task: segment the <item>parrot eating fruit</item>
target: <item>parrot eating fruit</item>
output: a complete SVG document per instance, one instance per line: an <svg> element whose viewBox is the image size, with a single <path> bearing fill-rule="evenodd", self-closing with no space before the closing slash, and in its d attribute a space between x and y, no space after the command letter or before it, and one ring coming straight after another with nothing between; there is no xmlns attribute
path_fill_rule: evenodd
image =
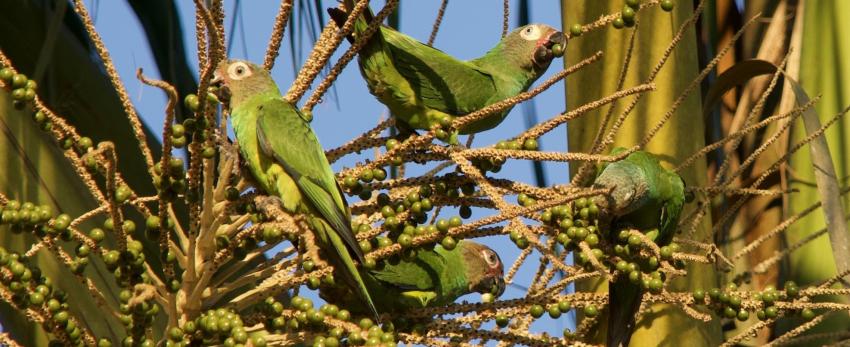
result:
<svg viewBox="0 0 850 347"><path fill-rule="evenodd" d="M467 61L462 61L388 27L383 26L369 38L368 42L359 52L359 66L370 92L389 108L398 128L409 133L416 129L428 130L437 125L442 125L443 129L456 117L465 115L525 91L545 72L554 58L562 56L566 45L566 36L552 27L541 24L531 24L519 28L508 34L493 48L481 57ZM509 108L489 114L458 129L460 134L470 134L492 129L502 122L509 112ZM363 34L372 18L371 11L367 8L364 13L355 23L352 40ZM341 27L348 17L346 11L331 7L328 11L333 20ZM353 9L354 0L345 0L346 8Z"/></svg>
<svg viewBox="0 0 850 347"><path fill-rule="evenodd" d="M605 165L593 183L593 188L609 188L613 189L609 196L595 198L596 204L606 211L606 223L612 232L624 227L636 229L643 233L660 247L670 244L677 228L679 217L686 199L683 179L673 171L663 168L655 155L644 151L637 151L628 155L625 159ZM635 326L635 315L639 307L642 294L640 284L630 283L631 278L622 277L609 284L609 300L610 316L608 322L607 346L627 346L632 332ZM624 151L624 148L615 148L610 155L616 155ZM611 235L612 243L615 238L622 236Z"/></svg>
<svg viewBox="0 0 850 347"><path fill-rule="evenodd" d="M486 246L471 241L461 240L452 251L438 245L432 250L419 249L413 259L401 259L396 262L389 261L381 267L373 270L361 269L361 276L370 292L383 299L376 302L377 307L383 312L402 312L408 309L441 306L454 302L460 296L473 292L493 294L496 298L504 292L503 265L497 253ZM325 300L340 302L348 308L358 309L357 303L352 304L346 295L335 288L322 288L320 294Z"/></svg>

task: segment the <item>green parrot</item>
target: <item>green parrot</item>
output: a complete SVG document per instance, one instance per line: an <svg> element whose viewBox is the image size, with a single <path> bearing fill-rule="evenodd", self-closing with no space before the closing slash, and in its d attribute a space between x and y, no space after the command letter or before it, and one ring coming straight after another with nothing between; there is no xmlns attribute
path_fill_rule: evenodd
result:
<svg viewBox="0 0 850 347"><path fill-rule="evenodd" d="M563 55L567 38L562 33L544 24L531 24L519 28L507 35L493 48L483 56L469 61L462 61L390 28L382 26L359 52L359 66L370 92L388 107L399 129L409 133L415 129L429 129L433 126L472 112L525 91L545 72L554 57ZM506 109L487 116L458 129L460 134L470 134L492 129L502 122L511 109ZM368 7L356 22L354 33L355 37L365 31L372 16ZM339 8L331 8L327 11L341 28L348 14ZM355 0L345 0L346 8L353 8Z"/></svg>
<svg viewBox="0 0 850 347"><path fill-rule="evenodd" d="M400 259L396 261L389 261L376 270L361 270L361 276L370 292L383 299L376 302L380 311L391 312L402 312L408 309L441 306L454 302L458 297L473 292L494 294L497 298L504 292L503 265L497 253L486 246L471 241L461 240L453 250L448 250L438 245L432 250L419 250L413 259ZM361 311L364 307L350 300L346 288L323 286L319 295L327 301L341 304L355 312Z"/></svg>
<svg viewBox="0 0 850 347"><path fill-rule="evenodd" d="M246 61L230 60L221 63L215 71L213 85L219 86L219 97L230 106L232 124L242 157L260 188L269 194L280 198L283 206L287 212L305 214L320 247L348 285L365 301L371 312L377 320L378 313L351 255L363 264L364 256L351 229L349 209L319 142L307 121L297 108L283 99L269 72L262 67Z"/></svg>
<svg viewBox="0 0 850 347"><path fill-rule="evenodd" d="M614 188L609 197L598 197L593 200L606 214L605 219L611 230L618 230L622 227L631 227L644 233L659 246L665 246L671 242L677 228L679 217L686 199L683 179L673 171L663 168L655 155L644 151L636 151L620 161L607 164L595 179L593 188ZM641 287L621 278L609 284L609 302L610 314L607 346L627 346L635 324L634 316L640 305ZM615 155L627 150L623 148L616 148L610 154ZM616 235L611 235L611 241L614 242Z"/></svg>

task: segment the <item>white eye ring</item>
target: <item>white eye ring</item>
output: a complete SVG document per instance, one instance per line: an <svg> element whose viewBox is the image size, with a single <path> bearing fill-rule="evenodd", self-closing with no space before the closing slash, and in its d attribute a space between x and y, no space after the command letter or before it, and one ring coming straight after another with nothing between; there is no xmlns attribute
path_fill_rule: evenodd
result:
<svg viewBox="0 0 850 347"><path fill-rule="evenodd" d="M481 252L484 260L485 260L490 267L494 267L498 266L500 262L498 256L491 250L482 250Z"/></svg>
<svg viewBox="0 0 850 347"><path fill-rule="evenodd" d="M230 79L235 80L240 80L244 78L252 75L252 72L249 66L243 62L235 62L228 67L227 71Z"/></svg>
<svg viewBox="0 0 850 347"><path fill-rule="evenodd" d="M520 32L520 36L524 39L528 41L534 41L538 40L541 36L542 32L537 26L532 25L525 28Z"/></svg>

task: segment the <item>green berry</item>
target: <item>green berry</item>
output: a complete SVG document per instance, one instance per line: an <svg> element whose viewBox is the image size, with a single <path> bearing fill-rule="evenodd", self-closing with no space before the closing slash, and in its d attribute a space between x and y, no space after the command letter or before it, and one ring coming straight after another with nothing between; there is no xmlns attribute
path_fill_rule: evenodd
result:
<svg viewBox="0 0 850 347"><path fill-rule="evenodd" d="M787 281L784 287L786 294L789 298L796 298L799 294L799 288L796 284L796 283L792 281Z"/></svg>
<svg viewBox="0 0 850 347"><path fill-rule="evenodd" d="M398 140L396 139L388 139L385 144L385 146L388 151L393 149L397 147L400 144Z"/></svg>
<svg viewBox="0 0 850 347"><path fill-rule="evenodd" d="M263 240L267 243L271 244L280 241L282 236L282 232L279 228L272 226L265 226L262 231Z"/></svg>
<svg viewBox="0 0 850 347"><path fill-rule="evenodd" d="M770 306L766 308L765 309L765 317L769 319L773 319L777 317L778 315L778 310L776 306Z"/></svg>
<svg viewBox="0 0 850 347"><path fill-rule="evenodd" d="M692 295L696 303L703 303L705 299L705 291L701 289L698 289L694 291Z"/></svg>
<svg viewBox="0 0 850 347"><path fill-rule="evenodd" d="M496 325L501 328L507 327L510 321L508 317L506 315L502 314L497 314L495 318Z"/></svg>
<svg viewBox="0 0 850 347"><path fill-rule="evenodd" d="M202 152L201 154L203 158L207 159L211 159L215 156L217 152L215 148L210 146L207 146L203 147Z"/></svg>
<svg viewBox="0 0 850 347"><path fill-rule="evenodd" d="M13 76L11 80L12 88L16 89L21 88L21 89L25 88L28 80L26 76L26 75L18 73Z"/></svg>
<svg viewBox="0 0 850 347"><path fill-rule="evenodd" d="M392 245L392 240L387 237L383 236L378 236L376 239L378 244L378 248L384 248Z"/></svg>
<svg viewBox="0 0 850 347"><path fill-rule="evenodd" d="M532 138L527 138L523 143L522 148L525 150L534 151L538 150L539 146L538 142L536 139Z"/></svg>
<svg viewBox="0 0 850 347"><path fill-rule="evenodd" d="M385 169L381 168L376 168L372 170L372 175L375 180L379 181L383 181L387 177L387 173Z"/></svg>
<svg viewBox="0 0 850 347"><path fill-rule="evenodd" d="M122 229L125 233L130 234L134 232L135 232L136 228L135 222L131 220L125 220L122 224Z"/></svg>
<svg viewBox="0 0 850 347"><path fill-rule="evenodd" d="M441 218L437 221L436 226L439 231L444 232L448 231L450 226L449 221Z"/></svg>
<svg viewBox="0 0 850 347"><path fill-rule="evenodd" d="M815 317L815 313L812 309L808 308L805 308L801 310L801 317L806 320L810 320L814 318Z"/></svg>
<svg viewBox="0 0 850 347"><path fill-rule="evenodd" d="M403 234L398 236L397 242L403 247L408 247L412 245L412 236L408 234Z"/></svg>
<svg viewBox="0 0 850 347"><path fill-rule="evenodd" d="M616 29L621 29L625 27L625 23L623 19L620 17L619 17L615 19L612 24Z"/></svg>
<svg viewBox="0 0 850 347"><path fill-rule="evenodd" d="M66 214L60 214L60 215L56 217L53 221L52 225L55 230L60 231L60 232L65 230L69 227L71 220L70 216Z"/></svg>
<svg viewBox="0 0 850 347"><path fill-rule="evenodd" d="M660 279L654 278L649 281L649 289L652 293L656 293L656 294L661 292L663 288L663 283Z"/></svg>
<svg viewBox="0 0 850 347"><path fill-rule="evenodd" d="M76 146L79 151L85 153L89 148L93 147L93 142L91 138L87 137L82 137L77 140Z"/></svg>
<svg viewBox="0 0 850 347"><path fill-rule="evenodd" d="M312 272L315 268L315 263L311 260L306 260L302 262L302 268L303 268L305 272Z"/></svg>
<svg viewBox="0 0 850 347"><path fill-rule="evenodd" d="M3 68L1 69L0 70L0 80L7 84L11 82L15 74L10 68Z"/></svg>
<svg viewBox="0 0 850 347"><path fill-rule="evenodd" d="M30 304L38 306L43 304L46 297L42 294L37 292L34 292L29 294L29 300Z"/></svg>
<svg viewBox="0 0 850 347"><path fill-rule="evenodd" d="M560 317L562 313L560 310L558 305L551 305L548 309L548 313L551 318L556 319Z"/></svg>
<svg viewBox="0 0 850 347"><path fill-rule="evenodd" d="M762 301L766 304L770 304L774 303L777 299L777 296L775 292L769 291L771 292L766 292L762 294Z"/></svg>
<svg viewBox="0 0 850 347"><path fill-rule="evenodd" d="M83 258L87 257L90 253L90 249L87 245L83 244L81 244L76 250L76 254L78 257Z"/></svg>
<svg viewBox="0 0 850 347"><path fill-rule="evenodd" d="M588 245L592 247L597 245L599 243L599 239L598 235L594 234L587 235L584 240Z"/></svg>
<svg viewBox="0 0 850 347"><path fill-rule="evenodd" d="M170 137L171 141L171 145L176 148L182 148L186 145L188 140L185 136L175 137L176 136L172 136Z"/></svg>
<svg viewBox="0 0 850 347"><path fill-rule="evenodd" d="M359 322L358 324L361 329L366 330L370 329L374 324L372 320L368 318L362 318Z"/></svg>
<svg viewBox="0 0 850 347"><path fill-rule="evenodd" d="M367 183L370 182L374 179L372 170L364 170L360 173L359 178L360 180Z"/></svg>
<svg viewBox="0 0 850 347"><path fill-rule="evenodd" d="M184 166L184 162L181 158L171 156L169 162L169 172L174 176L178 176L183 173Z"/></svg>
<svg viewBox="0 0 850 347"><path fill-rule="evenodd" d="M530 245L528 239L523 236L521 237L515 241L516 246L520 249L525 249L529 247Z"/></svg>
<svg viewBox="0 0 850 347"><path fill-rule="evenodd" d="M26 96L26 90L23 88L19 88L12 90L11 96L13 100L17 101L21 101L25 100Z"/></svg>
<svg viewBox="0 0 850 347"><path fill-rule="evenodd" d="M125 184L122 184L116 189L114 197L116 202L121 203L125 202L130 196L132 192L129 187Z"/></svg>
<svg viewBox="0 0 850 347"><path fill-rule="evenodd" d="M536 318L540 318L543 314L544 310L543 306L536 304L535 304L531 306L529 311L531 316L536 319Z"/></svg>
<svg viewBox="0 0 850 347"><path fill-rule="evenodd" d="M347 321L351 319L351 315L349 311L344 309L341 309L336 315L336 319L343 321Z"/></svg>
<svg viewBox="0 0 850 347"><path fill-rule="evenodd" d="M170 329L168 334L170 339L174 341L181 341L183 338L183 330L177 327L174 327Z"/></svg>
<svg viewBox="0 0 850 347"><path fill-rule="evenodd" d="M575 229L575 236L574 238L578 240L583 240L587 237L589 232L588 232L587 228L581 227Z"/></svg>
<svg viewBox="0 0 850 347"><path fill-rule="evenodd" d="M377 265L376 261L372 258L371 257L367 257L363 263L362 266L367 269L374 269Z"/></svg>
<svg viewBox="0 0 850 347"><path fill-rule="evenodd" d="M570 33L572 37L577 37L581 35L582 33L582 26L579 24L573 24L570 28Z"/></svg>
<svg viewBox="0 0 850 347"><path fill-rule="evenodd" d="M718 301L721 295L722 295L720 289L718 288L711 288L708 292L708 294L712 301Z"/></svg>
<svg viewBox="0 0 850 347"><path fill-rule="evenodd" d="M591 317L591 318L597 316L599 312L597 307L595 305L591 304L589 305L584 307L583 312L586 316Z"/></svg>
<svg viewBox="0 0 850 347"><path fill-rule="evenodd" d="M197 95L195 94L190 94L186 96L184 100L184 104L189 110L196 113L199 107L199 100Z"/></svg>
<svg viewBox="0 0 850 347"><path fill-rule="evenodd" d="M625 5L621 12L621 16L623 19L625 23L632 22L633 22L636 14L634 9L633 8Z"/></svg>
<svg viewBox="0 0 850 347"><path fill-rule="evenodd" d="M631 246L636 247L641 245L642 241L640 237L636 235L630 235L628 239L628 244Z"/></svg>
<svg viewBox="0 0 850 347"><path fill-rule="evenodd" d="M728 303L730 306L737 309L741 307L742 301L740 297L735 296L731 296Z"/></svg>
<svg viewBox="0 0 850 347"><path fill-rule="evenodd" d="M441 241L441 246L445 249L450 251L454 249L457 245L457 242L450 236L445 236Z"/></svg>
<svg viewBox="0 0 850 347"><path fill-rule="evenodd" d="M662 10L669 12L673 10L674 6L674 2L671 0L662 0L660 3L660 8L661 6Z"/></svg>

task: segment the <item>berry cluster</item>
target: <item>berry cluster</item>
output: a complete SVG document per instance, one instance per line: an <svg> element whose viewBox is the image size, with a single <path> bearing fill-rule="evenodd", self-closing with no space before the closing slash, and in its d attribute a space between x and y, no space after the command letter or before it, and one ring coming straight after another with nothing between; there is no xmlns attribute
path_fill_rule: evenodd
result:
<svg viewBox="0 0 850 347"><path fill-rule="evenodd" d="M2 68L0 71L0 79L11 91L11 95L12 99L15 103L16 108L22 108L25 103L35 100L37 84L34 80L28 79L26 75L20 73L16 73L10 68Z"/></svg>

